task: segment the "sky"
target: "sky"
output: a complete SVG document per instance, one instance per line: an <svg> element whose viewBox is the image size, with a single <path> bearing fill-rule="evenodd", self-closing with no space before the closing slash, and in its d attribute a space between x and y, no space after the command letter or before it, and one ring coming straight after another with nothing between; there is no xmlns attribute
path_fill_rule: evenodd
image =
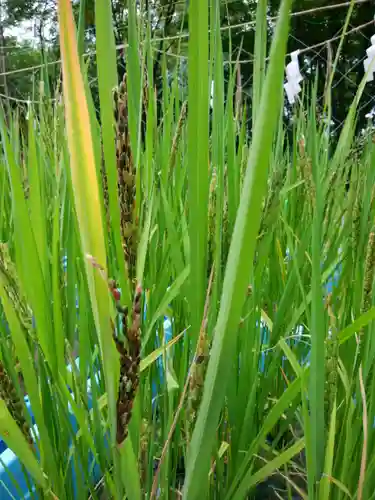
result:
<svg viewBox="0 0 375 500"><path fill-rule="evenodd" d="M34 25L32 20L26 21L20 22L18 26L10 28L6 28L4 31L5 37L9 36L16 37L20 42L27 41L32 42L35 40L34 31Z"/></svg>

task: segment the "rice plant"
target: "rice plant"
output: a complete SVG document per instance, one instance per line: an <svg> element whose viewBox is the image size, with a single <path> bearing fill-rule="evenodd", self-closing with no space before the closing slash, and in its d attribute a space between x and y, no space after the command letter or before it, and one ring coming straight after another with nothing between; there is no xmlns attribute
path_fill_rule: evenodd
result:
<svg viewBox="0 0 375 500"><path fill-rule="evenodd" d="M58 0L63 78L62 94L46 95L37 107L30 104L25 125L8 109L1 114L0 190L0 436L19 461L19 472L1 455L0 486L8 497L24 498L24 489L34 498L194 499L293 498L328 500L375 498L374 403L373 285L375 260L374 143L370 133L360 144L355 137L355 120L364 82L358 90L337 142L316 116L316 88L305 89L305 96L294 106L292 127L282 119L284 65L292 0L282 0L270 48L267 55L266 0L258 1L252 109L242 106L237 81L240 64L229 65L229 83L225 86L218 1L194 0L189 1L188 94L181 82L181 62L171 70L163 66L163 101L158 103L153 78L153 42L136 1L130 1L126 77L119 83L109 0L96 1L96 49L100 111L95 110L84 58L79 56L75 24L69 0ZM267 56L266 71L261 62Z"/></svg>

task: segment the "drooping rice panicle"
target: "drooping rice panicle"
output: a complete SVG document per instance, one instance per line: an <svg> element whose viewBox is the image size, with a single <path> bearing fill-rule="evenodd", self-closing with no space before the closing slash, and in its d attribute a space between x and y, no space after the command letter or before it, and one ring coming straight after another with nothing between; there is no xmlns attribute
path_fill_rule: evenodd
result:
<svg viewBox="0 0 375 500"><path fill-rule="evenodd" d="M128 435L128 427L132 414L132 410L139 383L140 349L141 345L140 338L141 310L142 290L138 289L135 296L132 309L131 325L128 327L128 313L127 309L120 309L122 316L121 323L124 340L118 338L114 336L115 343L120 357L120 380L117 404L117 442L120 446Z"/></svg>

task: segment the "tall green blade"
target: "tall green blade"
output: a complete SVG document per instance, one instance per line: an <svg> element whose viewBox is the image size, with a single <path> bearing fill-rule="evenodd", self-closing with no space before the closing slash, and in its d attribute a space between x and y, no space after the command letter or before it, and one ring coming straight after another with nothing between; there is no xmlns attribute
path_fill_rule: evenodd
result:
<svg viewBox="0 0 375 500"><path fill-rule="evenodd" d="M101 119L105 169L107 176L109 200L109 207L114 247L119 274L118 279L123 293L125 304L130 305L131 301L121 237L120 226L120 211L118 195L118 178L116 166L116 146L113 91L118 85L114 31L112 20L111 2L106 0L95 1L96 27L96 58L97 62Z"/></svg>
<svg viewBox="0 0 375 500"><path fill-rule="evenodd" d="M325 433L324 414L325 358L325 345L326 329L325 324L321 270L322 260L322 236L321 231L323 219L323 204L321 184L321 162L320 153L318 149L315 119L315 102L313 102L310 115L310 127L311 147L309 151L311 156L312 170L312 201L314 213L312 224L312 278L311 289L312 293L311 310L311 364L309 397L310 401L311 423L311 438L314 448L313 458L315 481L319 480L324 464Z"/></svg>
<svg viewBox="0 0 375 500"><path fill-rule="evenodd" d="M258 117L254 132L245 179L225 273L221 303L205 381L202 401L189 450L183 496L189 500L201 498L203 486L206 482L212 450L214 444L217 424L224 400L227 382L231 367L235 344L235 335L239 322L252 266L261 213L261 204L266 189L268 165L271 156L272 144L280 110L285 56L289 22L289 12L292 4L292 0L284 0L281 5L271 50L270 61L262 95ZM200 29L205 29L201 24Z"/></svg>
<svg viewBox="0 0 375 500"><path fill-rule="evenodd" d="M257 19L256 24L257 28L255 32L254 62L253 71L253 84L252 107L252 119L253 129L254 129L256 118L259 108L262 90L262 86L264 82L266 58L267 44L267 0L260 0L257 4L257 14L256 12Z"/></svg>
<svg viewBox="0 0 375 500"><path fill-rule="evenodd" d="M1 436L5 436L7 441L8 446L12 449L19 459L27 468L39 485L46 486L46 478L37 461L26 440L18 426L10 414L4 400L0 399L0 432Z"/></svg>
<svg viewBox="0 0 375 500"><path fill-rule="evenodd" d="M188 184L190 256L191 269L190 278L190 291L189 298L192 322L192 335L193 341L197 338L203 313L207 275L206 270L207 246L207 234L208 216L207 212L208 198L208 143L209 78L208 26L208 0L191 0L189 8L189 44L188 93Z"/></svg>
<svg viewBox="0 0 375 500"><path fill-rule="evenodd" d="M59 0L59 19L62 55L63 69L63 82L69 151L71 179L82 249L84 256L84 264L95 325L99 337L107 392L108 396L109 420L111 432L111 443L114 447L116 440L116 411L117 391L119 376L119 361L112 338L110 299L108 289L108 285L99 272L92 264L92 256L100 266L106 267L107 261L97 175L89 115L77 50L75 29L71 4L68 0Z"/></svg>

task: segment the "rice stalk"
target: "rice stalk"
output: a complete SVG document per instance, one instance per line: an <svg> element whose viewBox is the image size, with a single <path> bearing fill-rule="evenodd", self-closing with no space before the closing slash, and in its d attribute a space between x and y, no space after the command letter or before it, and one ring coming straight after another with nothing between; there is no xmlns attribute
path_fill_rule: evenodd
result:
<svg viewBox="0 0 375 500"><path fill-rule="evenodd" d="M120 207L120 220L124 257L128 267L129 280L133 281L135 277L136 267L136 252L138 241L138 225L135 219L136 174L134 161L131 146L128 122L128 100L126 76L125 73L123 80L114 95L115 105L116 133L116 149L118 184L118 192Z"/></svg>
<svg viewBox="0 0 375 500"><path fill-rule="evenodd" d="M302 159L302 175L305 182L305 186L307 197L310 203L310 208L312 212L316 203L316 189L313 175L311 158L309 158L307 154Z"/></svg>
<svg viewBox="0 0 375 500"><path fill-rule="evenodd" d="M18 392L6 370L2 362L0 360L0 398L4 400L11 415L22 432L27 441L32 447L33 441L30 430L30 427L25 417L24 405L22 400L21 400Z"/></svg>
<svg viewBox="0 0 375 500"><path fill-rule="evenodd" d="M216 222L217 200L217 196L216 192L217 188L217 174L215 169L213 169L210 185L209 195L208 216L208 259L209 257L208 267L212 266L213 261L215 257L216 245Z"/></svg>
<svg viewBox="0 0 375 500"><path fill-rule="evenodd" d="M15 311L21 324L22 325L27 336L32 336L32 312L26 300L26 298L21 288L18 277L16 268L9 254L8 246L4 243L0 243L0 272L5 284L4 288L13 305Z"/></svg>
<svg viewBox="0 0 375 500"><path fill-rule="evenodd" d="M334 403L337 395L338 375L338 366L339 346L337 334L337 320L332 307L332 294L329 294L326 299L326 308L327 308L330 326L326 342L326 391L325 395L326 411L326 421L329 422Z"/></svg>
<svg viewBox="0 0 375 500"><path fill-rule="evenodd" d="M32 333L32 313L20 286L15 266L10 257L7 245L0 242L0 272L4 287L5 292L8 296L16 313L23 330L23 332L28 343L34 342L35 338ZM30 433L30 429L25 417L23 404L17 391L2 362L0 360L0 393L1 397L6 403L11 414L30 444L33 443ZM22 373L19 373L20 380L22 380ZM12 353L15 358L17 353Z"/></svg>
<svg viewBox="0 0 375 500"><path fill-rule="evenodd" d="M280 205L280 193L283 186L285 180L284 173L284 166L273 169L271 177L269 181L269 186L262 213L260 226L259 233L259 238L262 238L267 232L272 231L277 212Z"/></svg>
<svg viewBox="0 0 375 500"><path fill-rule="evenodd" d="M214 277L214 268L212 265L207 291L204 314L196 348L195 357L190 370L189 387L187 406L187 424L188 444L190 441L190 436L196 420L197 414L201 400L209 356L209 343L206 330L207 326L207 319L210 296Z"/></svg>
<svg viewBox="0 0 375 500"><path fill-rule="evenodd" d="M28 341L31 340L29 336L32 329L32 314L20 287L15 267L9 255L7 244L0 243L0 271L4 286L5 291L9 298L19 319L20 323L23 327L25 335ZM32 446L33 440L30 431L30 427L25 417L24 406L19 394L5 368L4 364L0 360L0 396L5 402L11 415L21 430L27 441ZM23 374L20 374L21 379Z"/></svg>
<svg viewBox="0 0 375 500"><path fill-rule="evenodd" d="M338 175L338 169L335 169L330 175L328 182L326 194L325 199L325 204L323 214L324 212L323 231L323 242L327 239L329 233L329 229L331 222L333 209L335 204L335 194L334 192L337 186L336 186Z"/></svg>
<svg viewBox="0 0 375 500"><path fill-rule="evenodd" d="M372 304L372 291L374 278L375 264L375 224L371 230L369 235L366 252L364 271L364 278L362 294L361 312L362 314L366 312L371 308Z"/></svg>
<svg viewBox="0 0 375 500"><path fill-rule="evenodd" d="M101 173L101 179L103 194L104 209L104 213L106 218L107 230L109 234L110 232L111 224L110 219L109 196L108 183L108 179L107 174L105 168L104 156L104 152L102 149L102 157L100 173Z"/></svg>
<svg viewBox="0 0 375 500"><path fill-rule="evenodd" d="M128 310L118 306L118 310L122 315L121 323L124 340L114 335L114 339L117 350L120 356L120 379L117 403L117 433L116 437L118 446L122 444L128 435L128 427L132 414L132 410L139 383L140 352L141 344L140 337L141 315L141 306L142 292L139 287L136 292L133 304L132 311L131 325L128 327Z"/></svg>
<svg viewBox="0 0 375 500"><path fill-rule="evenodd" d="M179 119L177 123L170 154L169 163L169 172L171 175L171 172L175 166L177 153L179 144L181 139L181 136L186 119L187 111L187 101L185 100L181 108Z"/></svg>
<svg viewBox="0 0 375 500"><path fill-rule="evenodd" d="M329 478L328 496L318 500L338 500L355 495L362 457L367 457L365 472L361 477L362 498L371 498L375 487L374 430L363 422L365 405L371 422L373 417L374 369L374 343L368 334L365 348L358 355L363 371L368 403L353 405L349 392L358 380L347 371L356 357L350 344L342 345L341 331L350 329L352 321L361 321L352 336L369 328L361 315L371 319L374 252L373 203L375 190L361 173L370 165L374 147L367 139L349 154L344 166L319 151L315 158L306 146L324 144L333 153L334 145L306 122L303 106L295 115L294 130L287 134L281 119L275 140L260 141L258 154L236 151L238 136L228 110L234 97L237 113L247 95L238 79L238 95L224 96L225 71L220 57L220 30L210 29L216 99L209 115L211 136L206 142L207 84L199 78L208 65L200 50L208 29L204 22L193 55L201 58L193 80L203 86L198 100L191 86L188 112L179 64L174 84L170 85L171 59L165 58L161 79L155 78L156 93L161 82L163 103L149 103L146 131L140 126L139 57L134 57L127 76L114 93L115 109L103 106L111 100L113 77L106 87L109 101L100 100L101 110L115 118L117 155L105 157L111 181L109 196L120 194L118 226L111 225L106 174L103 166L101 179L107 216L106 255L99 258L113 271L113 247L116 240L116 260L125 258L134 289L136 259L142 260L142 281L149 290L145 322L151 324L149 340L142 347L146 356L163 356L170 342L154 352L157 326L167 314L171 320L173 343L177 333L188 328L197 310L193 338L176 343L168 364L167 378L148 366L140 379L139 371L141 295L136 291L132 310L120 306L121 295L114 280L108 280L120 320L118 331L113 332L118 354L108 358L109 369L121 358L119 391L117 366L104 388L102 367L108 360L99 347L99 337L112 346L110 314L105 314L99 329L87 294L89 282L83 273L80 239L84 217L78 223L71 186L66 186L69 169L63 123L51 134L46 119L59 113L58 109L33 122L38 163L37 179L48 197L57 195L55 215L46 212L46 222L40 242L39 255L43 268L54 275L51 303L63 313L54 315L51 336L60 331L68 348L67 362L72 362L67 335L77 332L80 344L80 364L70 377L73 401L59 391L57 400L50 395L50 388L62 388L54 373L46 371L43 355L30 366L37 382L32 408L41 438L38 444L46 450L39 459L59 499L97 497L86 471L86 456L96 455L109 498L138 500L144 496L165 497L176 495L186 479L186 499L208 497L228 500L263 495L256 483L278 474L284 465L291 485L298 473L301 498L316 498L316 480L321 480L311 464L311 412L314 407L314 394L306 379L323 378L314 418L323 413L333 440L327 439L323 423L313 435L323 442ZM0 271L9 301L15 309L28 342L33 341L32 307L34 271L27 274L18 260L23 251L12 214L26 193L17 198L9 187L9 180L0 168L0 236L16 254L17 269L4 249L0 256ZM326 298L326 313L315 326L311 318L312 303L322 305L322 287L341 258L344 270L333 293ZM242 165L247 159L254 174L263 176L252 188L257 202L236 214L236 206L245 175ZM217 264L208 320L199 326L208 273ZM268 133L269 120L279 113L274 88L257 112L257 122L270 102L261 132ZM26 378L26 353L22 356L12 328L13 341L2 345L8 360L18 356ZM16 380L6 361L0 370L13 412L19 408L8 382ZM289 454L302 432L307 455L296 468ZM16 169L21 172L26 145L10 134ZM109 456L103 436L107 435L109 406L110 421L120 452ZM132 29L141 40L143 18L137 3L132 1ZM194 274L191 290L175 281L186 263ZM319 335L319 356L306 368L306 361L315 334ZM235 217L241 220L232 248L231 268L225 268ZM314 262L311 266L311 225L319 212ZM65 285L60 290L60 251L68 254ZM288 341L291 357L288 363L274 344L281 337ZM92 411L73 403L87 400L87 373L92 382ZM101 119L102 135L94 134L97 158L109 121ZM68 406L77 418L79 430L76 436L67 424ZM267 324L269 338L259 338L260 313ZM54 443L55 427L59 428L58 444L51 453L46 446L49 435ZM78 121L84 98L74 101L74 124ZM60 179L50 173L50 158L59 164ZM199 265L206 257L206 247L199 238L208 232L208 264ZM187 120L191 120L194 134L187 148ZM251 141L244 123L240 145ZM142 494L127 486L134 480L142 484ZM148 202L153 178L157 183L152 204ZM139 44L129 37L133 54L139 54ZM366 450L361 450L363 427L367 429ZM361 242L370 233L364 261ZM104 58L102 77L105 72L105 43L97 55ZM255 79L260 92L264 76L257 74ZM252 299L243 301L245 282ZM97 303L104 304L108 294L105 288ZM206 158L211 151L212 156L206 180ZM148 82L153 69L151 42ZM282 81L284 57L277 57L281 65L279 75ZM100 373L95 385L94 359ZM351 168L353 172L347 194L347 178ZM237 253L236 246L246 243L242 254ZM38 413L39 391L44 410ZM350 281L364 274L364 283ZM158 472L154 474L155 457L159 457ZM223 287L223 275L231 276L239 285L227 278ZM315 277L315 292L311 290L312 272ZM95 224L90 225L89 234L95 236ZM308 494L303 491L305 480L309 481ZM196 352L190 366L192 344ZM0 167L6 161L0 150ZM111 23L102 24L102 35ZM110 141L113 146L115 134L112 128ZM155 125L163 113L161 128ZM240 197L248 195L249 183ZM62 468L66 482L59 480ZM134 454L133 469L128 457ZM155 95L150 84L149 99ZM323 186L325 195L317 202ZM262 16L263 31L268 21ZM201 295L194 306L194 294ZM216 322L220 306L222 319ZM9 129L18 130L10 120ZM319 451L317 463L324 462ZM65 72L68 79L76 71ZM83 154L76 165L83 165Z"/></svg>
<svg viewBox="0 0 375 500"><path fill-rule="evenodd" d="M356 195L353 206L352 213L352 223L351 244L353 259L355 262L357 255L357 251L360 234L361 217L362 203L360 192L360 182L358 182Z"/></svg>
<svg viewBox="0 0 375 500"><path fill-rule="evenodd" d="M193 429L196 420L197 414L201 400L207 366L209 355L209 343L204 329L202 329L199 337L196 357L191 369L191 373L189 385L189 393L187 407L187 424L188 428L187 432L188 436L188 443L190 440L191 430Z"/></svg>

